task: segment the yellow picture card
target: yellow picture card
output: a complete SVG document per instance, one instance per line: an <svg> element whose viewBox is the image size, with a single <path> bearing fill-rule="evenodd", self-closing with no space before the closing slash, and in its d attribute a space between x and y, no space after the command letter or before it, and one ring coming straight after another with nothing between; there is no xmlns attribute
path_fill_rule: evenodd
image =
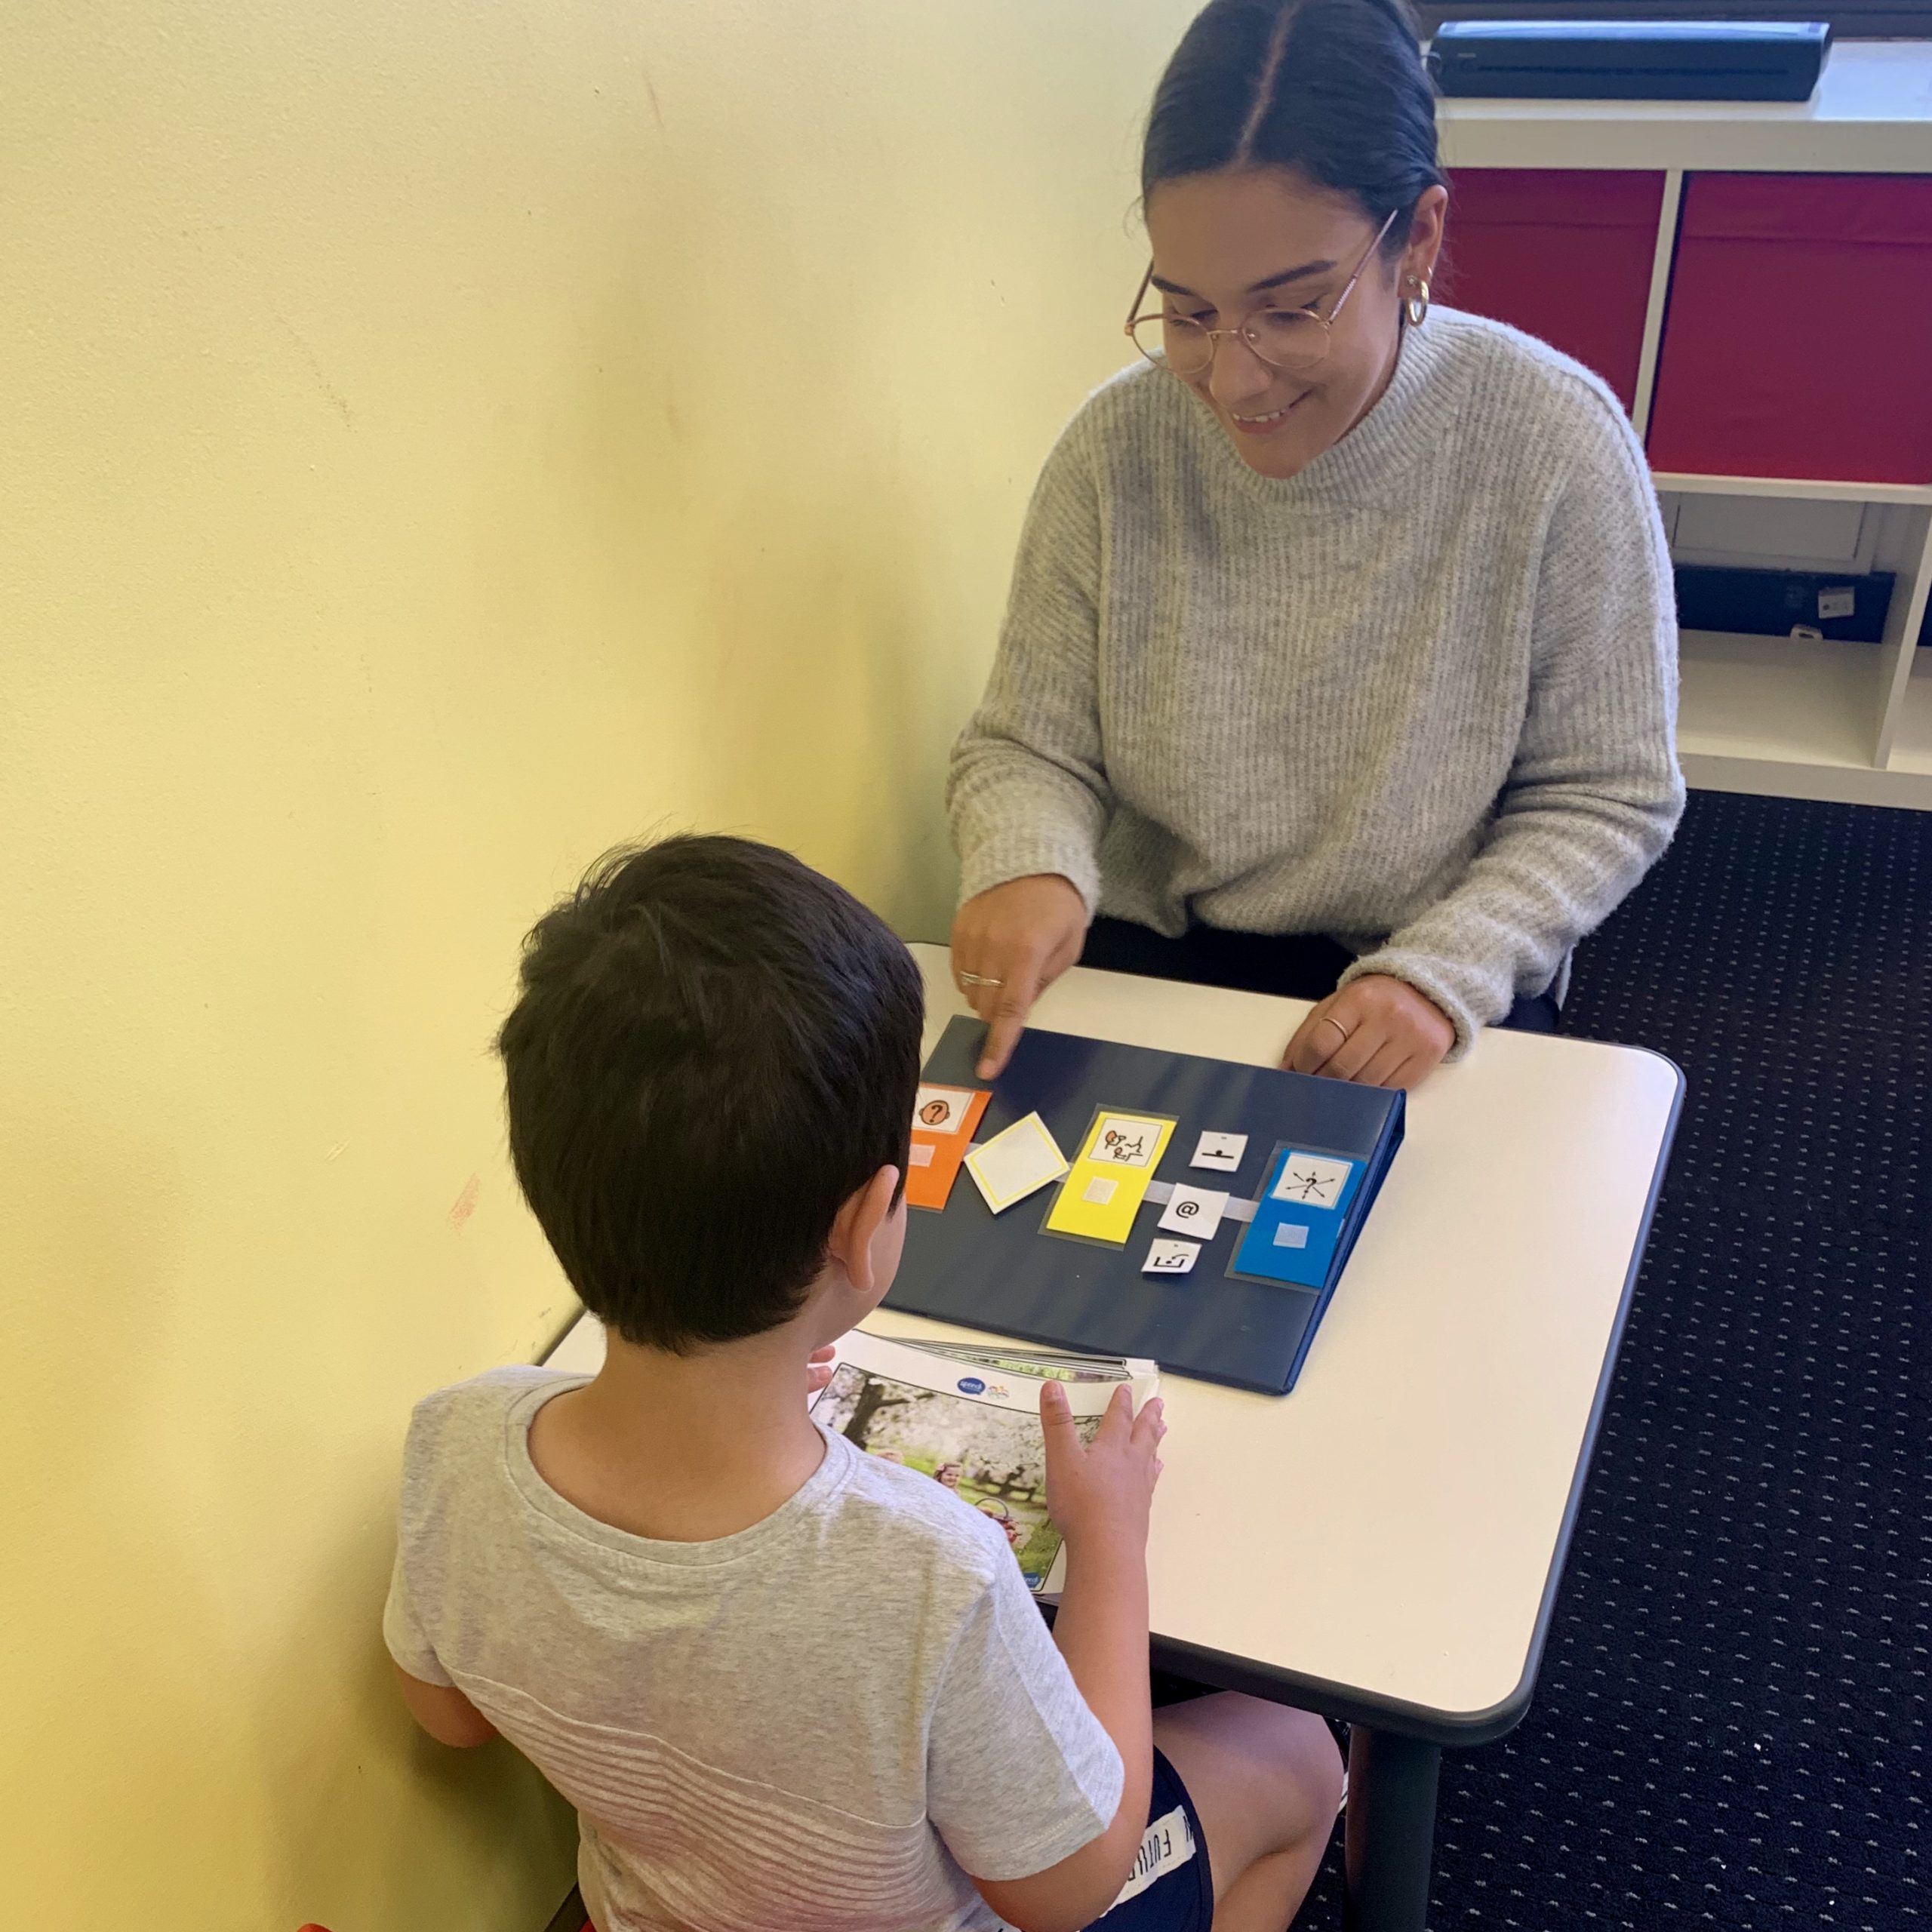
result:
<svg viewBox="0 0 1932 1932"><path fill-rule="evenodd" d="M1134 1222L1176 1124L1173 1119L1103 1108L1098 1111L1044 1224L1047 1231L1122 1246L1131 1236Z"/></svg>

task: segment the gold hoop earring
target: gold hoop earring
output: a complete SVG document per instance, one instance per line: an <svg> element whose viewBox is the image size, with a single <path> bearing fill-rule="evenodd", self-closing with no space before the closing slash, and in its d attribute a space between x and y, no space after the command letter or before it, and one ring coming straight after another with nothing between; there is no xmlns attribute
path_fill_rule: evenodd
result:
<svg viewBox="0 0 1932 1932"><path fill-rule="evenodd" d="M1418 292L1407 296L1404 306L1411 326L1420 327L1425 319L1429 307L1431 297L1430 282L1427 278L1412 276L1407 278L1406 287Z"/></svg>

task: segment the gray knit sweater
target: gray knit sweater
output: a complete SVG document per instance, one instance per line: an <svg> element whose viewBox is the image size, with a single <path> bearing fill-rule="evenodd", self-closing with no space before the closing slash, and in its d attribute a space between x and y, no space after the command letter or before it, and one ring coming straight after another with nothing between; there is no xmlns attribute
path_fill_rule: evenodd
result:
<svg viewBox="0 0 1932 1932"><path fill-rule="evenodd" d="M1674 751L1676 635L1670 568L1650 476L1632 427L1601 382L1553 349L1496 323L1438 308L1406 337L1385 396L1346 438L1291 480L1265 479L1245 466L1205 406L1171 377L1143 364L1108 382L1079 411L1048 460L1026 518L996 662L982 705L955 744L947 795L965 897L1026 874L1063 873L1096 909L1174 936L1192 921L1263 933L1331 933L1361 955L1345 977L1390 974L1416 986L1454 1019L1459 1049L1521 995L1543 991L1666 847L1684 801Z"/></svg>

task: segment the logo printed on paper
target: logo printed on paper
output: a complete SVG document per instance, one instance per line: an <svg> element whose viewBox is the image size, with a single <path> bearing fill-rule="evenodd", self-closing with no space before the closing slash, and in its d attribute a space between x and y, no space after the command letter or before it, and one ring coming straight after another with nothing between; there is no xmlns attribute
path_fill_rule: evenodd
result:
<svg viewBox="0 0 1932 1932"><path fill-rule="evenodd" d="M979 1377L969 1376L959 1379L956 1386L962 1393L976 1395L986 1392L987 1384Z"/></svg>

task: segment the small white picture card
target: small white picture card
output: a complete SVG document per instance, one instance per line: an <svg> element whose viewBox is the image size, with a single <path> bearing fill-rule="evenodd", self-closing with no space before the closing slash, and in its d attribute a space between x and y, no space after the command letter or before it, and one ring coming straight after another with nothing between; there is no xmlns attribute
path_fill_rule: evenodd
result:
<svg viewBox="0 0 1932 1932"><path fill-rule="evenodd" d="M1309 1230L1306 1225L1283 1222L1277 1225L1273 1238L1273 1244L1286 1248L1296 1249L1306 1248L1308 1244Z"/></svg>
<svg viewBox="0 0 1932 1932"><path fill-rule="evenodd" d="M1190 1164L1194 1167L1232 1173L1238 1168L1247 1143L1247 1135L1215 1132L1202 1132Z"/></svg>
<svg viewBox="0 0 1932 1932"><path fill-rule="evenodd" d="M1201 1250L1195 1244L1188 1241L1158 1238L1152 1242L1142 1272L1148 1275L1183 1275L1191 1271Z"/></svg>
<svg viewBox="0 0 1932 1932"><path fill-rule="evenodd" d="M1159 1144L1164 1121L1124 1115L1106 1114L1097 1122L1090 1156L1094 1161L1143 1169L1151 1165Z"/></svg>
<svg viewBox="0 0 1932 1932"><path fill-rule="evenodd" d="M909 1151L910 1165L915 1167L930 1167L932 1163L934 1150L931 1144L916 1142L911 1145Z"/></svg>
<svg viewBox="0 0 1932 1932"><path fill-rule="evenodd" d="M1339 1203L1353 1164L1349 1161L1291 1151L1272 1192L1274 1199L1293 1201L1311 1207L1334 1208Z"/></svg>
<svg viewBox="0 0 1932 1932"><path fill-rule="evenodd" d="M1175 1182L1168 1204L1157 1224L1160 1228L1204 1241L1211 1241L1217 1230L1229 1200L1226 1193Z"/></svg>
<svg viewBox="0 0 1932 1932"><path fill-rule="evenodd" d="M1089 1179L1082 1191L1082 1198L1087 1203L1096 1205L1106 1205L1112 1201L1118 1189L1118 1183L1103 1177L1096 1176Z"/></svg>
<svg viewBox="0 0 1932 1932"><path fill-rule="evenodd" d="M991 1140L973 1148L966 1155L964 1163L991 1211L997 1214L1066 1174L1069 1165L1037 1112L1025 1116Z"/></svg>
<svg viewBox="0 0 1932 1932"><path fill-rule="evenodd" d="M921 1085L917 1088L913 1125L920 1131L940 1134L955 1134L963 1129L975 1091L936 1085Z"/></svg>

